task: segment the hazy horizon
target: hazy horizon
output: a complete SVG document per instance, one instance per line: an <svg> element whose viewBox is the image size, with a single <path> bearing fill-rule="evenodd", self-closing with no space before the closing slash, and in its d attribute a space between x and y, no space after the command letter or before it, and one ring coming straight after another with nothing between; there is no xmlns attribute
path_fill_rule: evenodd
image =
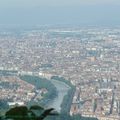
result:
<svg viewBox="0 0 120 120"><path fill-rule="evenodd" d="M8 25L11 24L16 24L23 25L21 24L28 25L34 25L57 24L61 24L80 25L120 25L120 17L119 13L120 9L120 1L118 0L100 0L102 1L94 0L81 0L83 1L77 0L71 0L69 3L69 0L43 0L8 0L10 1L4 0L0 0L0 24Z"/></svg>

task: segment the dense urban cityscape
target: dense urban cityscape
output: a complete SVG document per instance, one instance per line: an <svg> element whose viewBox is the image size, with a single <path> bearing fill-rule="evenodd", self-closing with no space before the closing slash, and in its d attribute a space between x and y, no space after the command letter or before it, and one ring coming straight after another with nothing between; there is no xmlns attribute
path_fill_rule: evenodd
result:
<svg viewBox="0 0 120 120"><path fill-rule="evenodd" d="M48 79L50 81L53 76L61 77L75 86L75 90L70 107L69 113L72 117L72 115L79 114L84 117L91 117L96 118L100 120L120 120L120 28L116 28L90 27L81 27L83 28L75 27L68 28L56 27L50 27L46 28L41 28L20 30L16 32L15 30L11 31L7 30L0 31L0 94L0 101L5 101L9 106L17 104L19 105L23 105L32 100L38 101L43 99L44 95L49 91L44 87L39 89L34 85L20 79L20 75L38 76L42 78ZM6 75L2 75L2 71L18 71L12 74Z"/></svg>

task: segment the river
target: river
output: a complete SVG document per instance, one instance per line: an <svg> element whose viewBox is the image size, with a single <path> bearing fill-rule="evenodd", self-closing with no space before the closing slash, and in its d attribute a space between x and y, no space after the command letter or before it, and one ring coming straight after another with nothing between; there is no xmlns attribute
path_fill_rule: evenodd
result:
<svg viewBox="0 0 120 120"><path fill-rule="evenodd" d="M53 85L54 83L54 85L56 88L58 92L58 96L55 98L54 99L54 100L49 103L48 106L48 107L53 108L55 108L56 111L60 112L61 108L61 106L64 96L67 95L69 88L70 90L70 85L69 87L66 83L59 81L51 79L52 80L50 80Z"/></svg>
<svg viewBox="0 0 120 120"><path fill-rule="evenodd" d="M51 108L55 108L56 111L60 112L61 108L61 105L63 101L65 94L66 96L70 88L70 86L65 83L64 82L52 79L48 80L51 81L52 84L56 87L57 93L58 94L57 97L52 100L48 103L47 107ZM9 73L8 76L10 73L11 77L13 75L11 71L7 72ZM6 71L3 70L2 72L6 72L4 73L7 74ZM3 73L0 73L0 75L3 75Z"/></svg>

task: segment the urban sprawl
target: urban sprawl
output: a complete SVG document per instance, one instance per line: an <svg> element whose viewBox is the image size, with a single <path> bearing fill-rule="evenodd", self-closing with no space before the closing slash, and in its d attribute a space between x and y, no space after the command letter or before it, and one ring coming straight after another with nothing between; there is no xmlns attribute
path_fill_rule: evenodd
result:
<svg viewBox="0 0 120 120"><path fill-rule="evenodd" d="M110 120L120 120L120 28L99 28L95 27L91 28L55 28L26 30L17 32L16 31L12 32L6 31L0 31L0 70L18 71L19 74L26 75L35 75L43 77L49 79L54 76L64 77L66 80L71 82L76 88L74 95L73 100L71 104L70 115L79 114L86 117L94 117L103 120L109 119ZM10 98L11 98L13 102L17 102L21 105L28 101L32 99L40 99L42 98L41 94L48 92L44 89L35 90L35 86L21 80L16 76L0 76L0 99L4 100ZM7 101L9 105L13 103L8 101Z"/></svg>

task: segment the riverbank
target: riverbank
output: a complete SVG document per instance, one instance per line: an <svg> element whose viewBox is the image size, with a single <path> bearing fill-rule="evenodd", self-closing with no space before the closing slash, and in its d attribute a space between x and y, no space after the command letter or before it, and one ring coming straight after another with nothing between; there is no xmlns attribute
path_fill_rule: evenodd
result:
<svg viewBox="0 0 120 120"><path fill-rule="evenodd" d="M45 96L44 97L42 100L40 100L38 104L42 105L49 108L54 108L56 111L61 112L62 110L66 110L62 108L64 108L64 103L67 103L65 102L68 95L69 90L71 90L71 87L69 85L62 81L58 81L53 79L47 80L47 79L34 76L23 75L25 76L20 76L20 80L21 79L29 83L34 85L38 88L42 88L42 87L47 89L48 90L48 94ZM72 106L69 104L71 103L67 104L67 106L70 105L68 106ZM66 109L67 112L68 110L67 111L68 107L65 107ZM70 93L69 96L70 98Z"/></svg>
<svg viewBox="0 0 120 120"><path fill-rule="evenodd" d="M67 95L70 88L70 86L69 86L63 82L54 80L55 79L52 79L50 80L52 84L56 87L58 95L57 96L50 104L49 107L51 107L55 108L58 112L61 112L62 108L61 106L63 102L65 96Z"/></svg>
<svg viewBox="0 0 120 120"><path fill-rule="evenodd" d="M74 96L75 90L76 89L75 86L72 85L71 82L66 80L62 77L56 76L52 76L51 79L57 81L62 82L66 85L69 86L69 89L67 93L64 97L61 105L61 113L64 114L62 113L66 114L69 114L70 112L70 110L72 102Z"/></svg>
<svg viewBox="0 0 120 120"><path fill-rule="evenodd" d="M55 86L48 80L44 78L41 78L37 76L33 76L25 75L23 76L19 76L21 80L23 80L35 86L37 88L35 89L40 89L44 88L47 89L48 92L46 92L48 93L43 96L43 99L42 99L35 104L43 105L43 106L47 106L48 102L49 103L56 98L58 93L57 94L57 90ZM36 103L33 101L30 101L29 104L34 104Z"/></svg>

